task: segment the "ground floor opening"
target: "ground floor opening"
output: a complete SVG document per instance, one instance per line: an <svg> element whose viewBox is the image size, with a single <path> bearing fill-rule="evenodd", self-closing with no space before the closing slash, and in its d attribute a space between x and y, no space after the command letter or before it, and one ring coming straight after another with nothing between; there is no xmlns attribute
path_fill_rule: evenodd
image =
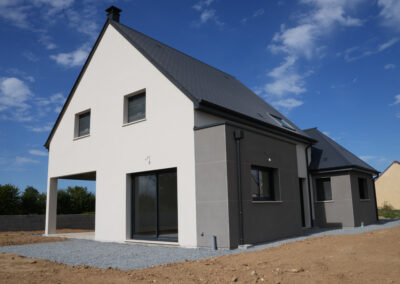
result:
<svg viewBox="0 0 400 284"><path fill-rule="evenodd" d="M131 183L132 187L131 198L131 238L134 239L178 242L178 218L177 195L177 170L174 168L164 170L140 173L131 174Z"/></svg>

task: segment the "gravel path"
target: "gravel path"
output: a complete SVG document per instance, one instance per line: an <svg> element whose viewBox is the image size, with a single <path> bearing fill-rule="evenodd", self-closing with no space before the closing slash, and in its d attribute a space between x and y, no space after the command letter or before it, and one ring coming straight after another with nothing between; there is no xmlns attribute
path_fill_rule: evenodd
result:
<svg viewBox="0 0 400 284"><path fill-rule="evenodd" d="M313 229L304 231L303 236L277 241L266 244L253 247L246 250L223 250L213 251L206 249L188 249L177 247L171 247L155 246L135 244L124 244L72 239L65 242L56 242L14 246L0 247L0 253L14 253L28 257L45 259L69 265L85 265L103 268L113 267L124 270L133 269L140 269L148 267L167 263L180 262L187 260L194 260L229 254L258 250L308 238L329 235L333 235L356 234L381 229L394 227L400 225L400 220L396 221L383 221L379 224L367 226L363 228L350 228L329 230Z"/></svg>

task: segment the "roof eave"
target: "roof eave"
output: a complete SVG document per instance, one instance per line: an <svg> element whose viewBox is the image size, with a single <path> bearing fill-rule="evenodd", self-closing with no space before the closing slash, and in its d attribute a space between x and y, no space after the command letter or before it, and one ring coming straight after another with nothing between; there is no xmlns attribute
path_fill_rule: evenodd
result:
<svg viewBox="0 0 400 284"><path fill-rule="evenodd" d="M310 137L307 137L294 132L256 119L229 109L224 108L204 100L200 100L196 109L216 115L224 117L233 121L246 124L254 127L269 131L275 134L282 135L307 144L313 144L317 142L317 141Z"/></svg>
<svg viewBox="0 0 400 284"><path fill-rule="evenodd" d="M327 168L314 169L310 169L310 172L313 174L319 174L335 172L350 171L356 171L368 173L374 175L378 175L380 172L374 169L370 169L358 166L359 165L349 165L347 166L343 166Z"/></svg>

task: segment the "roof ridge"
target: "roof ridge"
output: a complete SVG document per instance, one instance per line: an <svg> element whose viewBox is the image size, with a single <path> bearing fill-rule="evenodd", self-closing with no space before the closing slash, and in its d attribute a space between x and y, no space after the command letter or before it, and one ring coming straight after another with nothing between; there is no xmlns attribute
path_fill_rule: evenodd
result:
<svg viewBox="0 0 400 284"><path fill-rule="evenodd" d="M154 41L165 46L166 47L171 49L195 61L199 62L223 74L231 77L235 79L236 79L236 77L217 68L194 57L185 53L185 52L179 50L171 46L156 39L137 30L130 27L119 22L111 21L113 24L117 24L129 29L133 31Z"/></svg>

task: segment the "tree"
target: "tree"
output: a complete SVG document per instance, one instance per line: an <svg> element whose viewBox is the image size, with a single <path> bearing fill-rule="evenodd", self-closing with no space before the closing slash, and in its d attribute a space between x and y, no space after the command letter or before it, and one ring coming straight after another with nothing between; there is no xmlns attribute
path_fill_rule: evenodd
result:
<svg viewBox="0 0 400 284"><path fill-rule="evenodd" d="M21 202L19 188L14 186L15 185L7 184L5 185L0 185L0 215L14 215L21 214Z"/></svg>
<svg viewBox="0 0 400 284"><path fill-rule="evenodd" d="M87 188L85 187L76 186L74 187L68 187L67 192L69 195L71 199L71 208L72 214L78 214L88 212L94 212L95 210L95 197L93 193L89 192Z"/></svg>
<svg viewBox="0 0 400 284"><path fill-rule="evenodd" d="M72 214L71 202L71 198L69 194L66 190L58 190L57 195L57 214Z"/></svg>
<svg viewBox="0 0 400 284"><path fill-rule="evenodd" d="M43 214L45 213L46 205L46 195L42 193L41 195L38 190L31 186L28 186L25 190L21 197L22 213L25 214Z"/></svg>

